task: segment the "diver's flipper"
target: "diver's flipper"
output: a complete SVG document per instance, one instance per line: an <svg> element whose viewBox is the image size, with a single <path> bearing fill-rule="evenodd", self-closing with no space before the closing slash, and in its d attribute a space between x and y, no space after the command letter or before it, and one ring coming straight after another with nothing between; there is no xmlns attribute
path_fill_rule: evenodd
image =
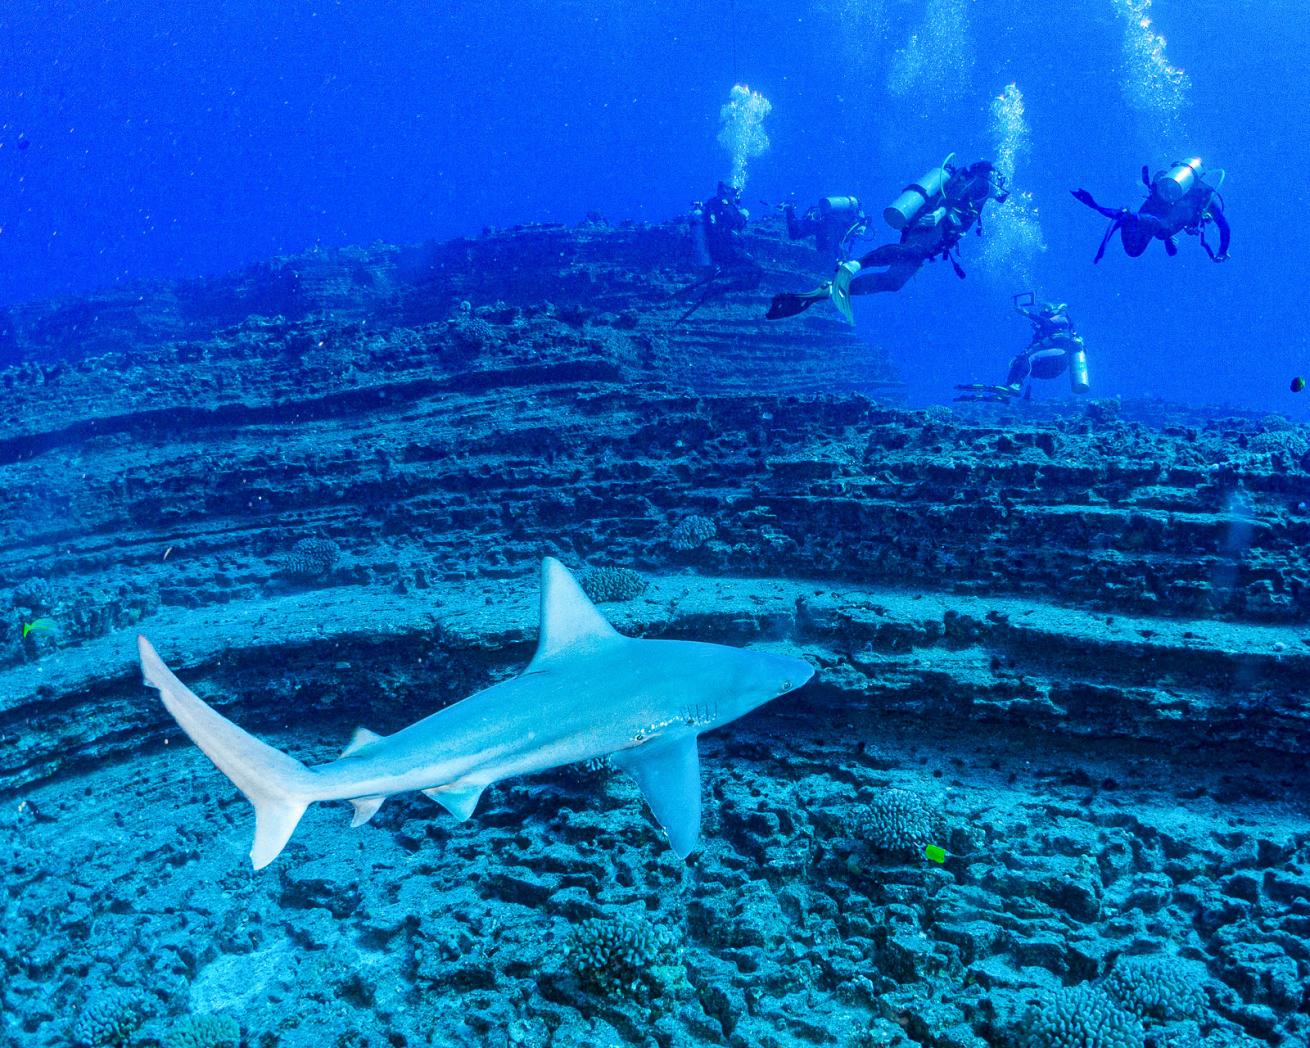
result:
<svg viewBox="0 0 1310 1048"><path fill-rule="evenodd" d="M781 293L774 296L766 315L766 319L773 320L782 319L800 314L808 309L816 302L828 297L830 286L826 283L808 292L798 293Z"/></svg>
<svg viewBox="0 0 1310 1048"><path fill-rule="evenodd" d="M964 391L964 395L958 396L953 399L958 402L965 401L1007 402L1021 393L1020 389L1010 386L975 383L958 385L954 388Z"/></svg>
<svg viewBox="0 0 1310 1048"><path fill-rule="evenodd" d="M850 289L853 278L859 272L861 267L859 262L849 261L838 266L830 285L829 296L834 306L845 321L854 327L855 322L851 300L851 293Z"/></svg>
<svg viewBox="0 0 1310 1048"><path fill-rule="evenodd" d="M1141 179L1146 188L1153 189L1153 185L1150 176L1149 165L1143 165L1141 169Z"/></svg>
<svg viewBox="0 0 1310 1048"><path fill-rule="evenodd" d="M1175 257L1178 253L1178 247L1172 238L1165 238L1163 242L1166 253L1169 257Z"/></svg>

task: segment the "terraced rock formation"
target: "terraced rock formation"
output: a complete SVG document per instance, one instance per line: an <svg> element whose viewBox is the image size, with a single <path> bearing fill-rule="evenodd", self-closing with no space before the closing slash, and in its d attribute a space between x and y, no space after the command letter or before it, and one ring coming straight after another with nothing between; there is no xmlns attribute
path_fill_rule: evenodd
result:
<svg viewBox="0 0 1310 1048"><path fill-rule="evenodd" d="M867 395L895 378L875 351L820 314L780 328L758 320L771 290L805 282L813 257L767 228L752 243L767 272L760 289L714 298L684 323L686 267L675 227L605 227L508 231L447 245L351 250L277 261L228 278L10 310L1 338L26 361L0 373L0 590L7 628L0 645L0 787L5 793L5 1034L17 1044L51 1045L122 1022L159 1041L188 1013L237 1017L249 1044L1057 1045L1060 1009L1106 1015L1125 1044L1295 1044L1310 1038L1310 783L1310 430L1281 418L1220 418L1147 404L906 410ZM667 855L626 779L596 768L500 786L470 823L458 826L422 798L398 801L352 836L337 805L312 812L279 864L252 879L244 866L250 812L141 687L131 639L144 630L189 683L242 723L307 758L330 758L357 724L388 732L523 666L535 637L535 564L547 552L574 566L635 568L650 584L634 599L605 606L623 631L766 645L807 656L819 669L815 683L717 737L706 749L707 846L688 867ZM909 852L874 848L891 797L908 836ZM599 963L647 968L630 996L595 974ZM578 938L587 920L619 921L597 939ZM566 950L616 950L581 968ZM914 852L928 839L946 850L940 865Z"/></svg>

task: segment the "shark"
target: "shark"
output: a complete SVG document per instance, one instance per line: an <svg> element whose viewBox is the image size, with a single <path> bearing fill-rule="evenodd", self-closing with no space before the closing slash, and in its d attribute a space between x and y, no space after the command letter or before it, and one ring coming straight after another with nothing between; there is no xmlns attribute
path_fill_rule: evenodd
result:
<svg viewBox="0 0 1310 1048"><path fill-rule="evenodd" d="M256 818L250 860L257 871L280 855L310 803L345 799L354 806L353 828L367 823L390 795L418 790L462 821L471 817L486 787L501 780L604 757L634 779L673 851L683 860L699 845L702 813L698 737L804 685L815 672L808 662L795 657L704 642L626 637L611 626L560 560L546 556L541 565L540 622L537 651L522 674L472 694L386 737L360 727L337 760L311 767L246 732L190 691L170 670L144 635L137 638L145 684L155 688L177 724L252 804Z"/></svg>

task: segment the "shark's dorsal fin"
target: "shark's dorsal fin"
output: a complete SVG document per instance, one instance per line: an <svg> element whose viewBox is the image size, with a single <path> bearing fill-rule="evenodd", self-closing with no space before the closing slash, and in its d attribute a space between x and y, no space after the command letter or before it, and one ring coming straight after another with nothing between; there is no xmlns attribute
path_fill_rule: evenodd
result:
<svg viewBox="0 0 1310 1048"><path fill-rule="evenodd" d="M688 734L668 741L656 740L612 754L612 762L635 779L654 815L664 829L674 850L680 858L686 858L696 847L699 839L701 816L701 797L699 763L696 736Z"/></svg>
<svg viewBox="0 0 1310 1048"><path fill-rule="evenodd" d="M350 756L365 746L384 737L365 728L360 727L356 729L351 739L340 755L342 757Z"/></svg>
<svg viewBox="0 0 1310 1048"><path fill-rule="evenodd" d="M470 818L485 788L483 785L466 784L432 788L421 791L426 796L439 803L461 822Z"/></svg>
<svg viewBox="0 0 1310 1048"><path fill-rule="evenodd" d="M552 557L545 557L542 562L539 642L535 656L527 671L540 668L539 663L580 648L587 648L623 639L605 619L562 563Z"/></svg>

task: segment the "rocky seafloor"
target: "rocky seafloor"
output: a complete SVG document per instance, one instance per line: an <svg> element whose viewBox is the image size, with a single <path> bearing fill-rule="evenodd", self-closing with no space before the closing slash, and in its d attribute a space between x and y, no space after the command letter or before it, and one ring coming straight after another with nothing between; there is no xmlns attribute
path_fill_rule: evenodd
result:
<svg viewBox="0 0 1310 1048"><path fill-rule="evenodd" d="M1293 421L1116 402L910 410L869 397L896 380L888 361L824 315L773 327L758 319L772 290L806 282L815 260L767 228L751 240L765 278L679 322L690 270L673 226L529 228L442 245L346 250L274 261L231 276L10 309L0 321L5 401L0 416L0 797L4 1044L47 1046L797 1045L1047 1048L1310 1045L1310 428ZM135 665L134 635L146 632L188 685L244 726L308 762L333 758L358 724L386 733L523 668L536 638L536 563L548 553L577 569L622 632L750 645L806 657L818 670L811 684L702 739L704 844L688 863L675 859L628 778L601 763L496 785L462 825L421 795L396 797L354 831L345 804L315 805L272 867L250 871L251 808L169 719Z"/></svg>

